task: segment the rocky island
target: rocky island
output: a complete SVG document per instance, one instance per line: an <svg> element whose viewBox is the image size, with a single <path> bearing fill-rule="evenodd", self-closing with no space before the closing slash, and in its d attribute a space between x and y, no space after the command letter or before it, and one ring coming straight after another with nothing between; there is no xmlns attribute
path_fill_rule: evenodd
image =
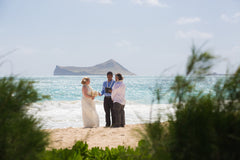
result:
<svg viewBox="0 0 240 160"><path fill-rule="evenodd" d="M123 74L124 75L135 75L135 74L129 71L117 62L112 59L109 60L105 62L94 66L89 67L85 67L67 66L59 66L57 65L54 71L54 75L107 75L105 74L109 71L112 71L114 74L119 73Z"/></svg>

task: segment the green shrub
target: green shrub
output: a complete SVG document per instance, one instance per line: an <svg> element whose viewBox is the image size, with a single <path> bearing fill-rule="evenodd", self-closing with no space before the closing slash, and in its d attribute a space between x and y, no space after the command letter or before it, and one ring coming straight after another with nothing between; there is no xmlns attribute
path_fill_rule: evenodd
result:
<svg viewBox="0 0 240 160"><path fill-rule="evenodd" d="M139 157L139 159L145 159L162 160L166 160L170 159L170 155L167 149L167 145L168 139L167 141L168 135L167 128L160 122L160 118L159 120L152 123L149 123L145 125L145 129L146 133L144 134L143 135L143 140L140 141L137 149L139 153L141 153L141 155Z"/></svg>
<svg viewBox="0 0 240 160"><path fill-rule="evenodd" d="M169 131L170 135L171 143L169 146L169 149L174 160L175 159L211 159L212 154L215 147L212 143L217 140L216 139L215 131L213 127L214 123L214 115L213 111L214 105L209 95L201 97L193 97L187 101L185 105L180 109L176 113L176 121L170 121Z"/></svg>
<svg viewBox="0 0 240 160"><path fill-rule="evenodd" d="M50 151L45 151L42 155L42 160L82 160L87 159L92 160L90 159L99 160L103 160L101 159L108 160L123 160L127 159L129 160L140 159L140 154L138 151L131 148L130 147L126 148L123 146L119 146L116 148L109 149L107 146L104 150L98 147L94 147L90 149L88 149L88 145L82 141L78 141L72 148L73 149L60 149L58 150L54 149Z"/></svg>
<svg viewBox="0 0 240 160"><path fill-rule="evenodd" d="M240 66L233 75L227 76L219 80L215 85L212 93L207 94L203 94L204 92L196 89L196 83L204 79L205 74L207 74L213 65L214 60L214 56L207 52L203 52L195 47L192 47L192 55L189 57L186 69L186 75L177 75L169 91L175 97L171 100L176 110L175 114L169 116L168 126L164 127L160 120L146 125L146 133L143 138L144 138L139 147L144 154L147 155L146 159L159 159L188 160L204 160L208 159L217 160L231 160L240 159L240 154L239 150L240 146ZM155 91L155 96L162 100L161 94Z"/></svg>
<svg viewBox="0 0 240 160"><path fill-rule="evenodd" d="M196 68L200 66L193 63L187 63L195 66L195 71L191 71L191 67L188 66L189 72L193 74L186 74L185 79L189 83L185 85L176 79L173 85L175 87L177 83L178 88L174 87L170 88L175 92L175 94L178 99L175 104L177 110L175 116L170 117L169 126L169 130L171 142L168 147L170 153L173 159L194 159L192 160L201 159L240 159L240 154L237 148L240 148L240 111L239 113L240 105L240 67L235 74L218 81L214 88L215 92L204 96L203 91L198 91L197 94L193 94L192 90L187 90L185 88L194 87L195 80L192 80L196 77L202 77L196 80L202 80L203 75L198 73L206 73L211 67L211 65L206 64L206 57L202 63L202 66L208 66L204 72L201 71L202 67ZM198 57L203 57L204 53L200 53ZM189 61L192 62L193 57L191 56ZM187 92L178 92L182 90ZM208 55L207 57L214 57Z"/></svg>
<svg viewBox="0 0 240 160"><path fill-rule="evenodd" d="M28 160L39 159L39 153L44 151L45 147L48 143L47 138L47 133L41 131L41 127L36 119L31 116L26 115L25 111L25 107L39 100L41 100L48 97L42 96L34 89L33 84L34 82L21 79L17 80L12 77L7 78L1 78L0 81L0 143L0 160L16 160L21 159Z"/></svg>

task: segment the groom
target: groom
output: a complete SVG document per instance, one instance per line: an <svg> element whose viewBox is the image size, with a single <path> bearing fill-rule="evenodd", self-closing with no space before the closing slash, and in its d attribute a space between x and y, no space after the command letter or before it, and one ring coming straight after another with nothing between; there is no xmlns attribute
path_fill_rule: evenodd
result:
<svg viewBox="0 0 240 160"><path fill-rule="evenodd" d="M107 75L107 82L106 80L103 84L103 87L101 93L101 97L102 95L106 96L104 98L104 106L106 122L106 127L110 127L111 126L110 113L113 117L112 113L113 106L113 102L111 98L112 88L115 82L112 78L113 78L113 74L112 72L108 72ZM112 118L112 119L113 120L115 118Z"/></svg>

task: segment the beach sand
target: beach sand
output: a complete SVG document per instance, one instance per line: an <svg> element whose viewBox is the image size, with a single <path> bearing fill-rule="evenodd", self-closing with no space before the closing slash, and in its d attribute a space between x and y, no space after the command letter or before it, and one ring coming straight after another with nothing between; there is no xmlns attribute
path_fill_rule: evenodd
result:
<svg viewBox="0 0 240 160"><path fill-rule="evenodd" d="M129 146L133 148L137 147L138 143L141 138L140 134L135 130L139 130L143 131L144 125L142 124L137 124L133 125L127 125L123 128L106 128L102 127L94 128L74 128L56 129L52 129L44 130L50 133L50 143L48 147L46 148L49 150L53 149L68 148L70 149L76 142L77 141L82 141L87 142L89 148L95 147L99 147L104 149L106 147L112 148L116 148L119 144L120 145L128 147Z"/></svg>

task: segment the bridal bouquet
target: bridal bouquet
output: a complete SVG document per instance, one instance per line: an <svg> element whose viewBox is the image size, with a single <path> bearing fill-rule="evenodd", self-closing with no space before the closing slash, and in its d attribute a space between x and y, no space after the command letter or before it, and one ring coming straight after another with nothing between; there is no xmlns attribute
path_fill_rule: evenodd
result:
<svg viewBox="0 0 240 160"><path fill-rule="evenodd" d="M96 91L92 91L91 94L91 96L95 96L94 97L98 96L98 92Z"/></svg>

